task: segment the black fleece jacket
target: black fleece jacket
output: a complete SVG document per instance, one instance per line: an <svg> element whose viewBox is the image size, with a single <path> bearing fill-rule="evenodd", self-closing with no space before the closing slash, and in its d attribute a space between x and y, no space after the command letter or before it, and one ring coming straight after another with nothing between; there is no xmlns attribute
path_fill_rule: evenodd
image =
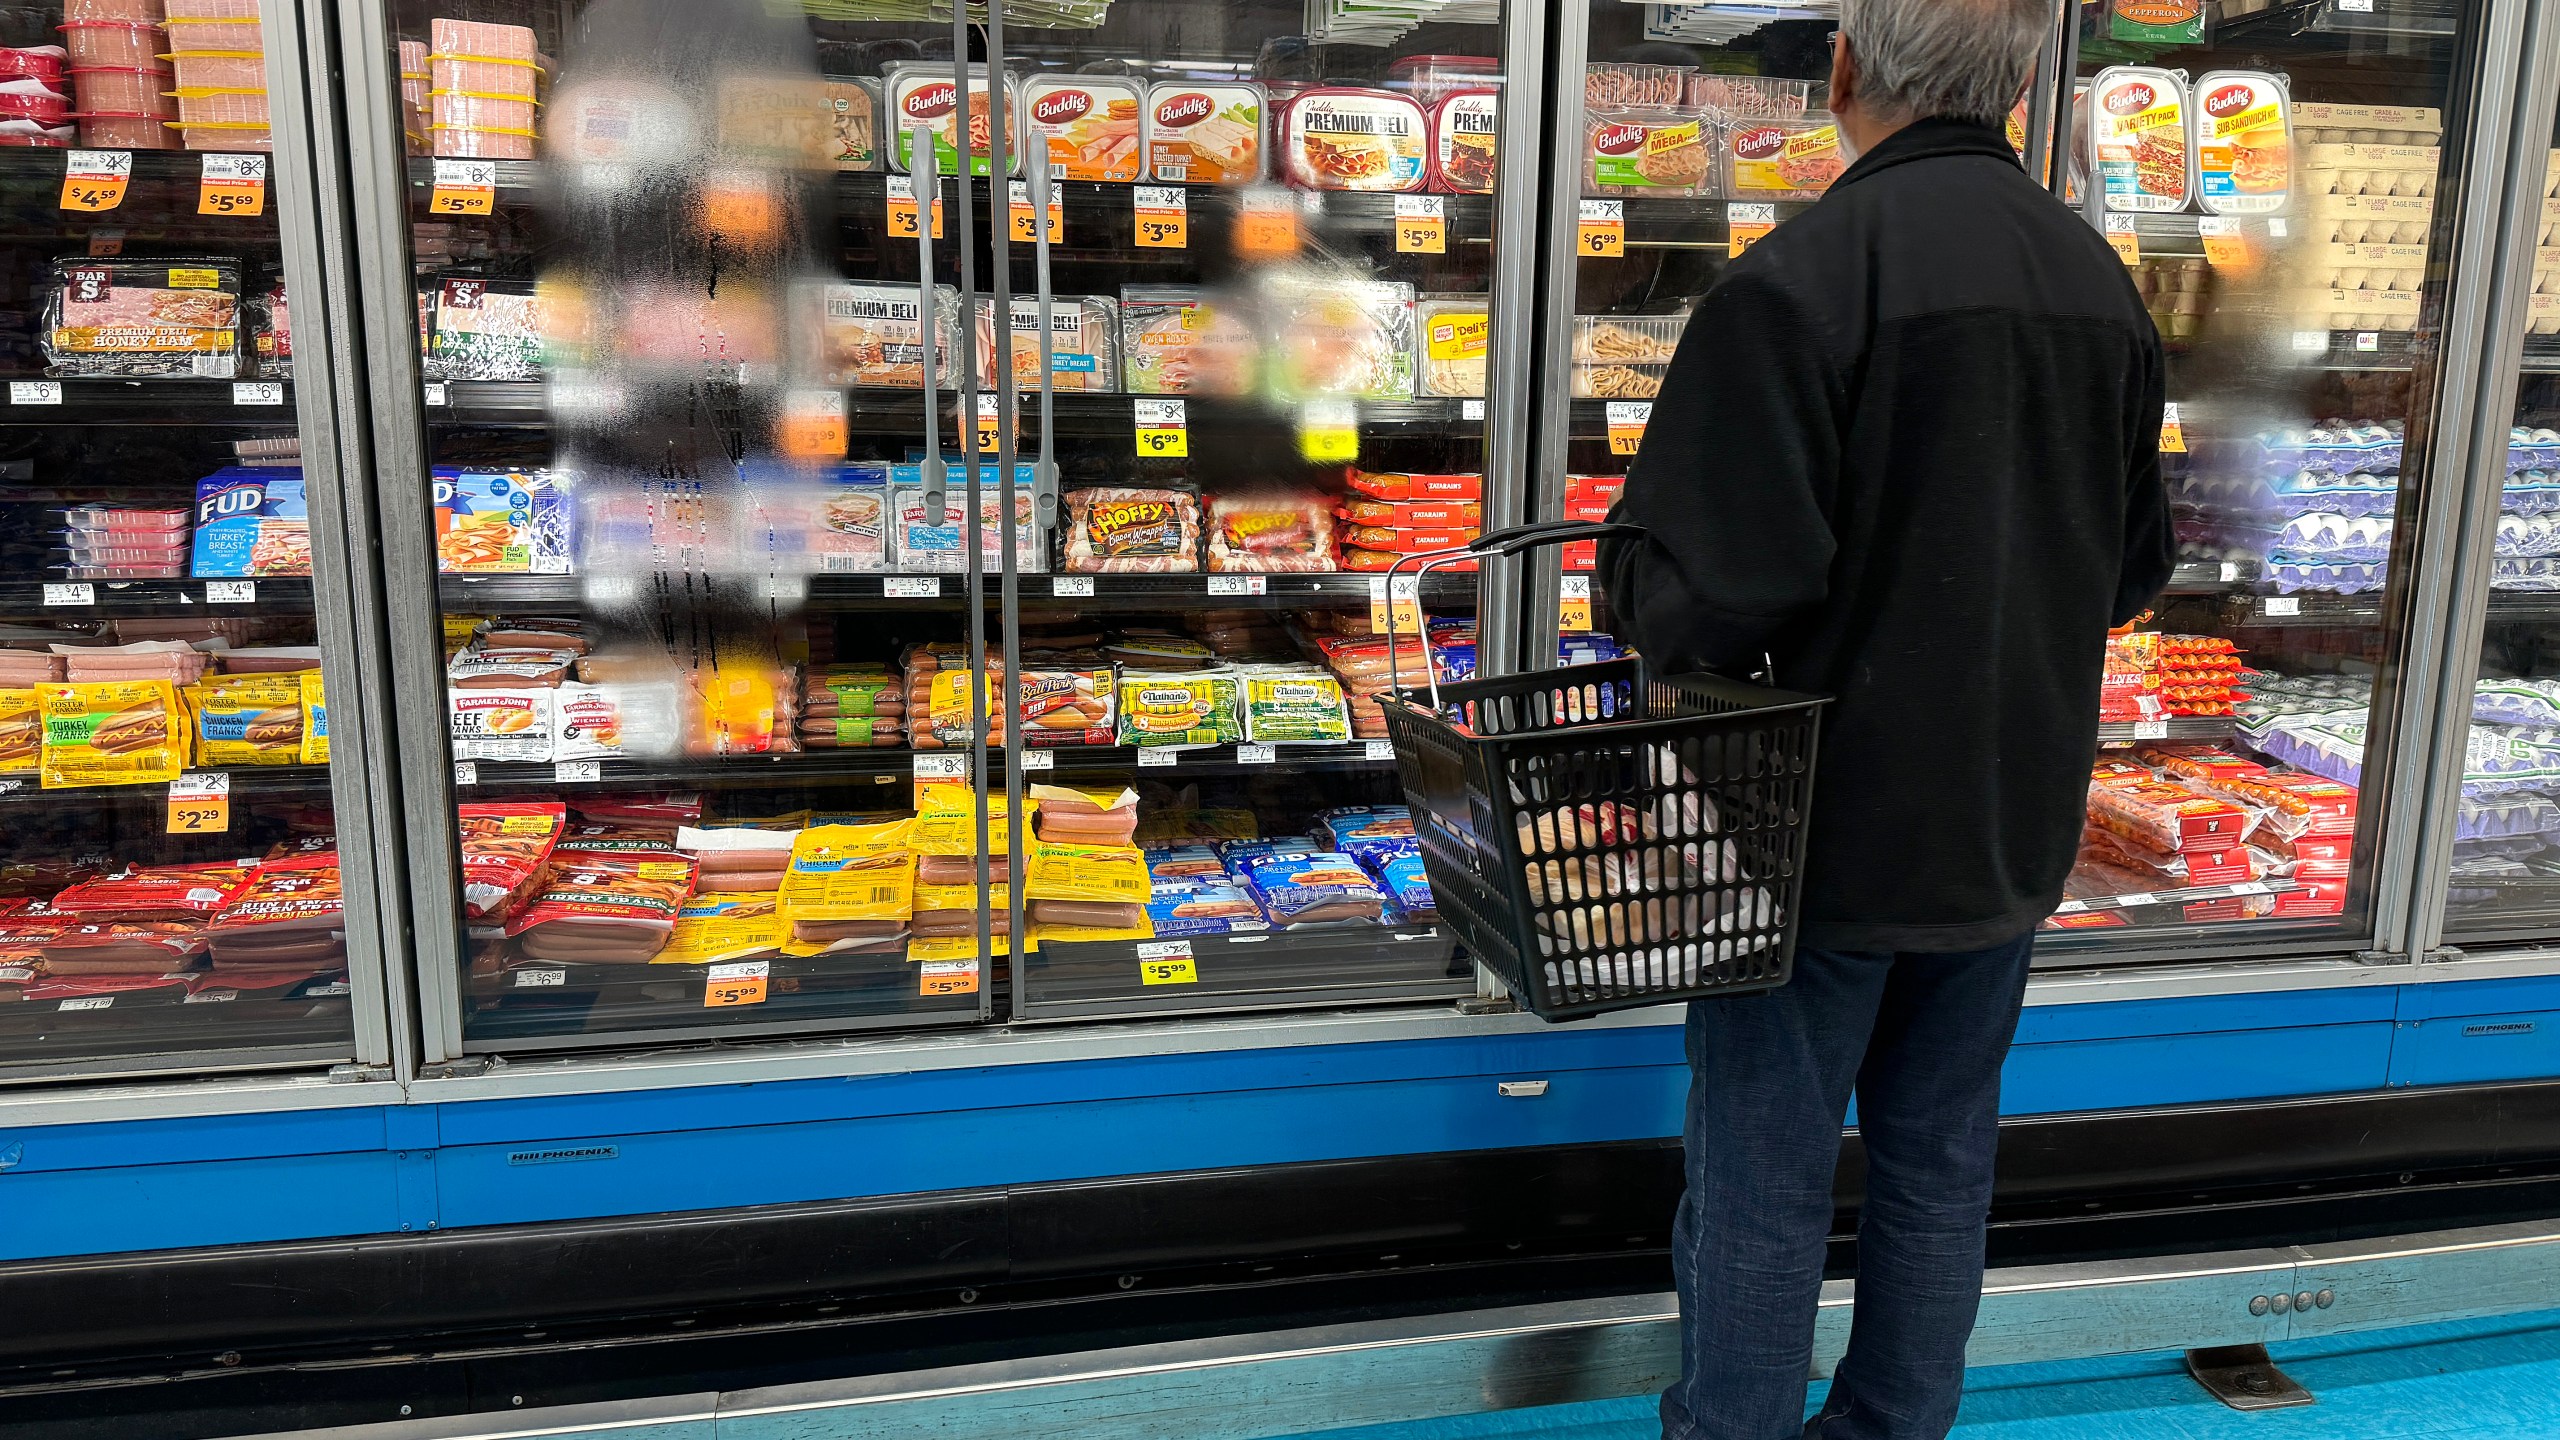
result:
<svg viewBox="0 0 2560 1440"><path fill-rule="evenodd" d="M1648 539L1604 544L1598 570L1619 633L1660 666L1748 672L1767 654L1780 685L1835 697L1823 718L1800 935L1804 944L1833 950L1955 952L1989 948L2029 931L2057 904L2078 843L2096 737L2104 632L2146 608L2169 578L2174 554L2157 454L2163 396L2160 339L2122 265L2102 237L2023 174L1999 129L1943 119L1909 125L1858 160L1822 200L1731 263L1689 320L1614 518L1649 528Z"/></svg>

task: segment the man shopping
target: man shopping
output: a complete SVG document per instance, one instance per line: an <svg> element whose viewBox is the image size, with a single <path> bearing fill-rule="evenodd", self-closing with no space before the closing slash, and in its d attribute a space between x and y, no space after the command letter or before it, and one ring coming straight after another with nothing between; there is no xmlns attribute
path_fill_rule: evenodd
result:
<svg viewBox="0 0 2560 1440"><path fill-rule="evenodd" d="M1673 1236L1686 1366L1661 1407L1670 1440L1937 1440L1954 1423L1982 1276L2002 1063L2019 1018L2033 930L2058 904L2082 829L2107 629L2142 611L2171 574L2172 544L2157 458L2164 383L2158 334L2109 244L2022 171L2001 130L2053 15L2050 0L1842 0L1830 95L1850 167L1823 200L1734 261L1693 313L1615 516L1651 533L1604 546L1598 569L1620 632L1660 668L1750 672L1768 659L1781 686L1827 695L1793 983L1765 996L1692 1006L1685 1193ZM1853 1091L1867 1163L1852 1338L1819 1417L1803 1413L1839 1139Z"/></svg>

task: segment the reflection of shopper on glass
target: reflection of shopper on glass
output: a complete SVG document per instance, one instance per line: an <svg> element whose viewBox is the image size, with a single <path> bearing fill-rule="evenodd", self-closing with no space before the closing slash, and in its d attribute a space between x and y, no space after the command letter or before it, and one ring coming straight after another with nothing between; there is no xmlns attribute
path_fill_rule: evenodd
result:
<svg viewBox="0 0 2560 1440"><path fill-rule="evenodd" d="M1622 633L1661 667L1749 671L1769 656L1780 684L1827 695L1794 981L1774 994L1692 1006L1686 1182L1673 1245L1687 1363L1662 1412L1673 1440L1772 1440L1797 1433L1803 1413L1839 1135L1854 1085L1866 1162L1854 1334L1810 1435L1827 1440L1935 1440L1953 1424L1982 1275L2002 1063L2020 1012L2032 932L2058 903L2082 830L2107 630L2142 610L2167 580L2173 556L2156 451L2163 405L2161 345L2133 285L2105 240L2024 173L2002 130L2053 15L2050 0L1842 0L1830 93L1849 167L1823 199L1729 265L1689 323L1616 515L1651 534L1603 548L1599 570Z"/></svg>

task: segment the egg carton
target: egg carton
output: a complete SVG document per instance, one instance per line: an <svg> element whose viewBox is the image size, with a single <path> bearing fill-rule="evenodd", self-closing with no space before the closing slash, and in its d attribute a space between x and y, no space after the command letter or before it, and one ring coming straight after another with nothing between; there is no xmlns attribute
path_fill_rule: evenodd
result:
<svg viewBox="0 0 2560 1440"><path fill-rule="evenodd" d="M2292 310L2302 328L2370 332L2415 330L2420 315L2421 297L2416 291L2367 289L2361 290L2332 289L2295 291Z"/></svg>
<svg viewBox="0 0 2560 1440"><path fill-rule="evenodd" d="M2343 291L2382 290L2414 291L2422 285L2429 252L2424 244L2355 244L2330 242L2311 248L2303 258L2305 279L2325 280L2329 289Z"/></svg>

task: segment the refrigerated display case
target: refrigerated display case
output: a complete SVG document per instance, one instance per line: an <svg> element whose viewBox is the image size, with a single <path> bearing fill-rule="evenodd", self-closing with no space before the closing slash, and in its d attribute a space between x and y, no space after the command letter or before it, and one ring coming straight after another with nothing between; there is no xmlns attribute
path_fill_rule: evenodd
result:
<svg viewBox="0 0 2560 1440"><path fill-rule="evenodd" d="M623 1041L1473 997L1478 983L1420 886L1375 697L1388 678L1382 625L1429 621L1444 676L1474 664L1472 572L1388 583L1400 557L1464 541L1520 509L1487 453L1507 399L1493 340L1504 67L1498 6L1446 3L1323 19L1286 4L1201 7L1141 0L944 13L833 3L782 20L744 4L670 24L637 0L507 14L402 0L354 43L382 85L369 125L388 233L362 256L378 324L415 307L415 341L378 342L385 419L386 570L393 591L436 594L398 627L405 715L447 717L406 751L422 808L417 889L429 1048L442 1056Z"/></svg>
<svg viewBox="0 0 2560 1440"><path fill-rule="evenodd" d="M341 471L331 441L330 323L313 313L315 236L309 177L270 174L269 66L255 13L183 3L114 12L13 9L0 33L8 116L0 125L0 193L8 220L0 254L9 300L0 463L0 902L0 1082L253 1068L379 1066L390 1058L381 924L371 898L370 797ZM273 68L294 94L274 125L299 124L301 75L285 54Z"/></svg>

